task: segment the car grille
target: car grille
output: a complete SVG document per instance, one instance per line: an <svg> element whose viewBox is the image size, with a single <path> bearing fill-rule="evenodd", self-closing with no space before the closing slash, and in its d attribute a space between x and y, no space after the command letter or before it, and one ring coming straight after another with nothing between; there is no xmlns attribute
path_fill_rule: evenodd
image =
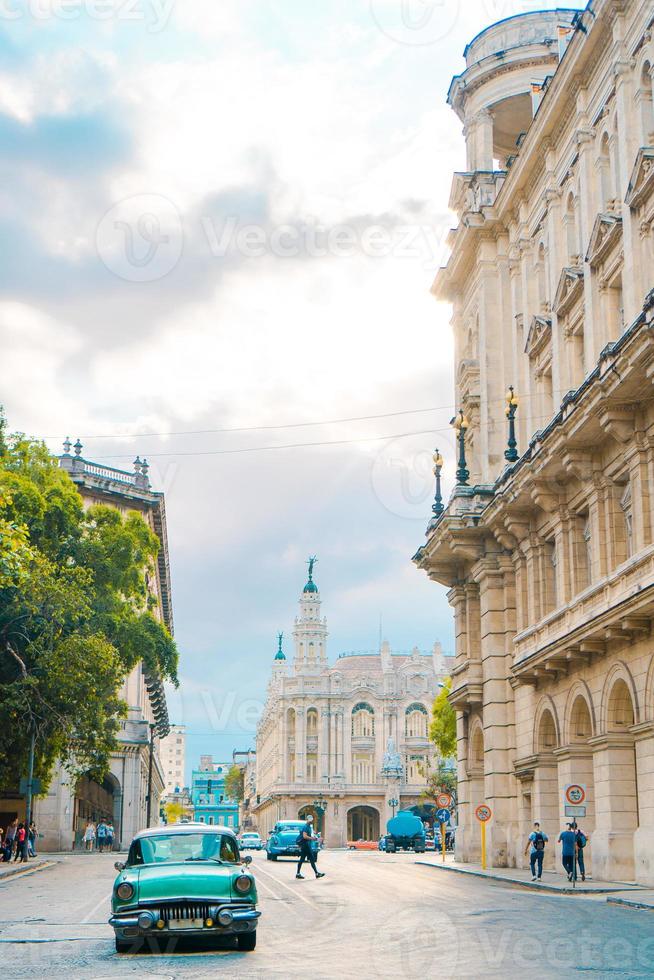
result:
<svg viewBox="0 0 654 980"><path fill-rule="evenodd" d="M209 917L209 904L203 902L199 903L186 902L160 904L160 916L164 922L168 922L173 919L183 920L192 919L205 919Z"/></svg>

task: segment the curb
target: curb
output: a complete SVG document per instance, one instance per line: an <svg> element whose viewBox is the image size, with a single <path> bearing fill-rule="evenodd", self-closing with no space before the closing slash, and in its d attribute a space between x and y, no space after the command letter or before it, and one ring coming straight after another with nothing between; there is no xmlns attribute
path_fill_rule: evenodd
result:
<svg viewBox="0 0 654 980"><path fill-rule="evenodd" d="M650 904L639 903L638 901L611 897L607 897L606 901L610 904L642 910L654 912L654 905Z"/></svg>
<svg viewBox="0 0 654 980"><path fill-rule="evenodd" d="M638 890L639 886L635 885L626 885L619 887L612 885L605 887L575 888L544 883L539 883L502 876L494 876L481 871L471 870L450 865L439 865L417 860L416 864L426 867L455 872L459 874L481 878L491 882L504 883L508 885L517 886L535 891L569 895L582 895L605 894L617 891L623 891L631 889Z"/></svg>
<svg viewBox="0 0 654 980"><path fill-rule="evenodd" d="M3 881L11 879L22 874L38 872L54 866L58 862L49 860L45 860L37 864L22 866L0 873L0 885Z"/></svg>

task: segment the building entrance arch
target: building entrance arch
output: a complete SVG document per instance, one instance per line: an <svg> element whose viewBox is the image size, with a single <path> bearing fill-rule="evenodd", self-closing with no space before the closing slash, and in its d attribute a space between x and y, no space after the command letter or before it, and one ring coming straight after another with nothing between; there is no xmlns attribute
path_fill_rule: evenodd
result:
<svg viewBox="0 0 654 980"><path fill-rule="evenodd" d="M379 812L373 807L364 805L354 807L348 811L347 818L347 835L349 841L365 840L370 841L378 840L380 835L380 819Z"/></svg>

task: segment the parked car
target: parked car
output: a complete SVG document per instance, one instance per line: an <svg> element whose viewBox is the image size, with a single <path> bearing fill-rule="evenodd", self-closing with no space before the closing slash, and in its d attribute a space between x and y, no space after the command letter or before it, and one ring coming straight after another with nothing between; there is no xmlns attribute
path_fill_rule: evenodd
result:
<svg viewBox="0 0 654 980"><path fill-rule="evenodd" d="M125 953L141 945L144 937L213 937L217 940L235 936L240 950L249 951L255 949L258 918L256 882L248 867L252 859L249 855L241 862L236 835L229 828L211 825L182 824L171 827L163 826L142 831L132 840L126 863L116 862L117 875L112 892L112 914L108 922L114 927L117 953Z"/></svg>
<svg viewBox="0 0 654 980"><path fill-rule="evenodd" d="M257 850L261 850L264 845L262 840L259 834L255 832L243 832L239 839L239 845L242 850L252 849Z"/></svg>
<svg viewBox="0 0 654 980"><path fill-rule="evenodd" d="M300 847L298 841L299 836L302 830L306 825L306 821L300 820L284 820L276 823L270 835L266 846L267 860L275 861L280 857L298 857L300 853ZM320 846L318 839L314 837L311 841L311 847L315 858Z"/></svg>
<svg viewBox="0 0 654 980"><path fill-rule="evenodd" d="M356 841L349 841L348 846L349 850L379 850L379 842L360 839Z"/></svg>
<svg viewBox="0 0 654 980"><path fill-rule="evenodd" d="M435 835L431 833L427 833L425 840L425 851L434 851L436 848L436 839Z"/></svg>

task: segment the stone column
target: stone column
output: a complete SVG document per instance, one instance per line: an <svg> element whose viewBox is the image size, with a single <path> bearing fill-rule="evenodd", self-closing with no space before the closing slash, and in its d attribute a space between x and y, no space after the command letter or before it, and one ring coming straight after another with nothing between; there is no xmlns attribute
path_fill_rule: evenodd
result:
<svg viewBox="0 0 654 980"><path fill-rule="evenodd" d="M591 838L584 852L584 861L587 874L592 873L592 841L596 827L593 753L592 746L584 742L579 742L564 746L554 752L558 762L558 825L562 829L571 818L565 815L564 793L566 785L577 783L587 787L586 818L577 818L578 825ZM557 861L560 857L560 853L557 849Z"/></svg>
<svg viewBox="0 0 654 980"><path fill-rule="evenodd" d="M637 881L650 887L654 887L654 723L648 722L635 728L639 826L634 836L635 875Z"/></svg>
<svg viewBox="0 0 654 980"><path fill-rule="evenodd" d="M295 782L303 782L305 777L305 759L306 737L306 710L304 706L300 706L296 710L295 754Z"/></svg>
<svg viewBox="0 0 654 980"><path fill-rule="evenodd" d="M594 749L593 764L596 799L596 827L593 837L593 863L595 877L599 879L626 881L633 880L635 874L634 851L634 834L638 825L638 808L634 738L630 734L616 733L607 733L588 740Z"/></svg>
<svg viewBox="0 0 654 980"><path fill-rule="evenodd" d="M337 707L337 771L338 775L344 776L346 782L351 782L351 732L349 726L346 722L345 715L343 707ZM347 720L349 724L349 717Z"/></svg>
<svg viewBox="0 0 654 980"><path fill-rule="evenodd" d="M558 796L559 788L557 762L555 755L548 753L542 753L538 757L535 769L532 790L532 805L533 821L540 822L541 830L550 838L545 850L544 861L544 868L551 869L555 868L556 851L554 842L558 836L559 824L559 817Z"/></svg>
<svg viewBox="0 0 654 980"><path fill-rule="evenodd" d="M483 684L484 780L486 801L494 812L487 831L488 862L491 867L515 866L516 860L518 821L516 780L513 765L515 750L515 727L513 693L508 680L511 653L508 652L515 630L515 593L512 564L508 557L489 554L474 565L473 574L480 586L481 652Z"/></svg>
<svg viewBox="0 0 654 980"><path fill-rule="evenodd" d="M325 780L329 777L330 773L329 738L330 710L324 706L320 713L320 717L321 723L319 740L320 764L320 770L321 778Z"/></svg>

